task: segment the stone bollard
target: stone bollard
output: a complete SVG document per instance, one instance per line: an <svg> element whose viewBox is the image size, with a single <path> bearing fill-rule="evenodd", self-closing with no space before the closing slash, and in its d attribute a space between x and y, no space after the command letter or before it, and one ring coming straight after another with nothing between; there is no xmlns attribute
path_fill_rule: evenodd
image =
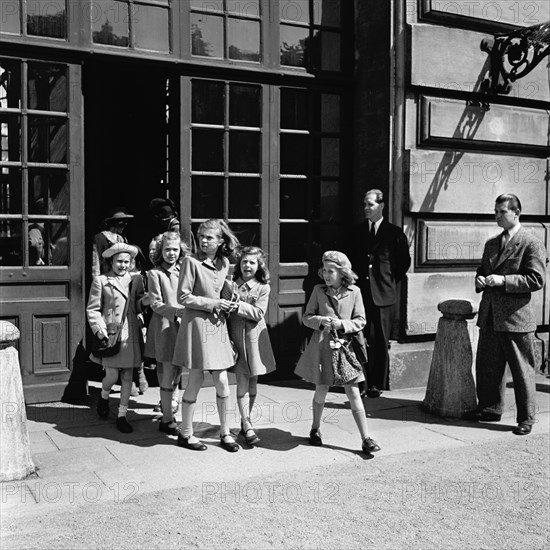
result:
<svg viewBox="0 0 550 550"><path fill-rule="evenodd" d="M440 416L453 417L462 417L476 410L477 404L475 385L472 373L473 353L468 331L467 319L472 319L477 314L477 307L472 301L455 299L444 301L438 304L438 309L443 315L438 324L434 348L426 392L422 407L424 411Z"/></svg>
<svg viewBox="0 0 550 550"><path fill-rule="evenodd" d="M25 405L18 352L13 344L20 338L20 333L16 326L7 321L0 321L0 405L1 409L0 436L0 481L10 481L22 479L35 471L35 467L31 457Z"/></svg>

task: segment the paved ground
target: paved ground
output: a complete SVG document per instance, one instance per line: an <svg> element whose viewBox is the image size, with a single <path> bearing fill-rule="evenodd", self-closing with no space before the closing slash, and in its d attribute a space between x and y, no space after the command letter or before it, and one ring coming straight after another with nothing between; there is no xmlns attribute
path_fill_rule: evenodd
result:
<svg viewBox="0 0 550 550"><path fill-rule="evenodd" d="M360 453L360 441L344 393L330 391L322 425L325 446L316 449L306 443L311 420L311 386L297 384L259 385L255 424L262 441L256 449L243 446L239 453L229 454L219 446L214 387L202 388L195 416L197 435L209 446L206 452L196 453L176 447L174 439L158 432L158 416L151 409L158 400L158 387L133 400L134 407L129 417L135 428L134 434L119 434L114 425L114 417L104 422L94 413L99 384L91 384L90 396L80 404L53 403L27 406L31 449L37 472L25 480L0 484L1 495L3 548L49 547L80 548L126 547L119 539L111 546L113 526L105 522L105 514L122 517L137 530L151 520L151 514L199 503L186 517L196 519L200 539L186 538L169 524L154 540L142 534L140 541L130 540L128 547L162 546L225 547L199 524L209 514L223 522L242 527L241 517L225 505L229 502L271 517L276 512L290 524L299 511L323 509L323 515L312 519L321 522L314 532L300 524L295 534L273 535L285 526L272 525L258 547L341 547L345 541L349 547L361 547L358 537L340 540L338 527L359 505L364 506L366 494L353 485L354 480L375 480L384 473L384 486L370 487L369 496L386 493L383 506L377 505L372 517L378 514L386 532L388 514L399 513L404 521L413 517L422 525L426 498L434 500L433 520L448 503L448 485L458 490L452 469L461 472L458 479L476 481L478 489L494 461L508 484L485 485L484 506L491 500L492 507L475 511L497 521L502 503L502 518L518 517L518 510L508 507L505 496L515 495L529 505L529 497L536 496L537 513L544 513L533 540L523 540L523 548L549 547L547 498L550 419L550 380L543 375L537 377L538 421L531 436L517 437L510 433L516 423L512 388L507 389L507 408L501 422L473 424L462 420L432 416L421 411L425 388L385 392L380 399L365 399L371 433L383 449L371 458ZM235 532L226 547L253 546L259 540ZM447 478L445 501L434 497L434 487L429 485L437 471L438 479ZM500 546L480 543L479 548L508 547L512 538L505 536L507 523L500 530ZM392 549L391 531L385 539L377 540L380 531L367 539ZM87 523L95 538L90 539L70 518ZM453 532L455 544L440 547L459 548L468 542ZM517 472L517 465L531 459L530 472ZM497 507L486 491L497 491ZM112 393L112 411L116 410L118 394ZM236 412L232 423L237 434L238 418ZM423 538L424 547L437 547L435 538L429 546ZM154 525L162 525L161 518L155 518Z"/></svg>

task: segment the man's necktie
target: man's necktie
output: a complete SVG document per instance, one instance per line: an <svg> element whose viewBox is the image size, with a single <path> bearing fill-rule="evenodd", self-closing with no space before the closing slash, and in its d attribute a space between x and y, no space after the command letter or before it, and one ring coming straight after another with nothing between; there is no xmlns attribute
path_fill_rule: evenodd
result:
<svg viewBox="0 0 550 550"><path fill-rule="evenodd" d="M501 254L504 250L510 238L509 234L507 230L505 230L502 234L500 250L500 252Z"/></svg>
<svg viewBox="0 0 550 550"><path fill-rule="evenodd" d="M370 227L368 243L368 252L370 253L372 250L376 234L375 228L375 224L371 222Z"/></svg>

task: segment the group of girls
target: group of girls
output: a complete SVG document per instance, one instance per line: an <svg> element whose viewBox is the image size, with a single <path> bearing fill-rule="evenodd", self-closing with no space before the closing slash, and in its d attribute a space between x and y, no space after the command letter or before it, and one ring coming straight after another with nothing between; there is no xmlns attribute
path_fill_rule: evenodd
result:
<svg viewBox="0 0 550 550"><path fill-rule="evenodd" d="M94 278L87 308L88 321L95 335L106 338L112 326L122 323L120 352L112 357L92 358L106 368L97 407L100 417L109 416L109 394L120 373L121 391L116 425L121 432L130 433L133 429L126 417L129 401L133 369L141 363L138 314L148 305L153 311L146 338L144 355L156 361L161 399L162 419L159 423L159 431L177 437L177 446L202 452L208 447L193 434L193 417L199 391L203 384L205 371L210 371L214 382L220 426L220 445L231 453L240 449L231 432L228 421L228 402L230 395L228 371L236 374L237 403L241 419L241 434L249 446L260 442L250 419L256 396L258 376L273 371L276 367L265 320L270 291L266 254L259 247L242 247L224 219L210 219L200 224L197 233L198 251L192 255L176 232L168 231L152 240L150 254L154 267L147 272L148 292L144 287L142 277L130 270L138 249L126 243L116 243L102 254L110 266L109 273ZM331 251L324 254L319 274L325 283L316 286L306 307L303 323L315 331L296 368L296 373L316 386L313 401L313 420L309 441L313 445L322 445L320 426L324 403L330 386L334 384L328 335L333 328L341 337L361 330L367 323L360 291L354 284L356 277L346 256L342 252ZM367 421L357 383L365 378L361 375L344 386L362 441L362 450L369 454L381 448L368 434ZM178 427L174 415L173 398L184 368L189 372L181 403L182 422ZM230 260L236 260L233 276L229 276ZM234 294L230 297L224 292L228 287Z"/></svg>

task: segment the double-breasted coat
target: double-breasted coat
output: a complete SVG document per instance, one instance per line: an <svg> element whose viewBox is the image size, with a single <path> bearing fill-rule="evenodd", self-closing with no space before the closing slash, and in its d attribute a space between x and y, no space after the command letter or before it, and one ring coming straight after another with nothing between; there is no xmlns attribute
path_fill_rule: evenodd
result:
<svg viewBox="0 0 550 550"><path fill-rule="evenodd" d="M184 309L177 301L177 290L180 272L180 267L177 263L170 267L160 265L153 268L147 272L148 289L153 313L147 329L147 334L144 355L157 361L171 363L178 332L179 324L176 320L176 314Z"/></svg>
<svg viewBox="0 0 550 550"><path fill-rule="evenodd" d="M327 316L341 319L344 327L338 332L339 338L362 330L366 324L365 311L360 289L356 286L342 287L337 294L331 294L332 301L337 304L337 314L328 296L329 288L324 284L318 284L314 289L306 307L303 319L303 324L314 330L309 342L296 367L295 373L304 379L317 385L334 385L334 380L332 368L332 350L329 345L330 339L330 332L323 329L321 325L322 318ZM364 382L364 375L362 374L350 383Z"/></svg>
<svg viewBox="0 0 550 550"><path fill-rule="evenodd" d="M100 275L94 278L91 287L86 311L88 322L94 335L102 329L107 334L107 326L112 323L120 323L127 299L129 300L126 318L122 328L121 337L121 345L119 353L110 357L101 357L91 356L93 361L109 368L136 368L140 367L142 359L141 347L142 341L141 327L137 316L142 310L141 300L144 294L143 280L139 273L132 274L127 273L120 278L111 271L105 275Z"/></svg>
<svg viewBox="0 0 550 550"><path fill-rule="evenodd" d="M184 257L181 267L177 290L177 302L184 307L173 356L173 364L190 369L215 370L225 370L234 365L234 354L228 332L225 313L216 310L215 306L220 297L221 291L229 270L229 261L226 257L217 258L213 261L201 255Z"/></svg>
<svg viewBox="0 0 550 550"><path fill-rule="evenodd" d="M245 374L249 376L256 376L266 374L275 370L276 365L265 320L265 315L269 302L270 284L261 283L255 279L245 282L239 279L237 282L240 299L238 309L229 316L228 327L230 337L236 347L238 354L238 358L232 372Z"/></svg>

